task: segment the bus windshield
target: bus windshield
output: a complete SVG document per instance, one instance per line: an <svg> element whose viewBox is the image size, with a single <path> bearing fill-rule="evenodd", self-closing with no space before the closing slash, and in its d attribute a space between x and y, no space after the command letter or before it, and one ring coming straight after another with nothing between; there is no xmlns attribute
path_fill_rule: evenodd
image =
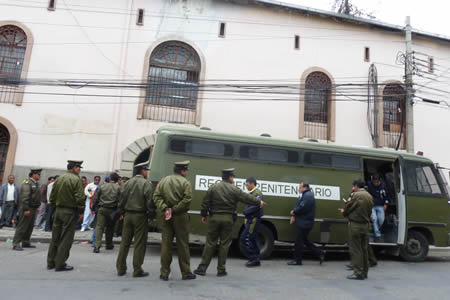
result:
<svg viewBox="0 0 450 300"><path fill-rule="evenodd" d="M450 188L449 184L446 179L445 174L443 172L443 168L438 167L439 172L443 185L444 192L448 199L450 205Z"/></svg>

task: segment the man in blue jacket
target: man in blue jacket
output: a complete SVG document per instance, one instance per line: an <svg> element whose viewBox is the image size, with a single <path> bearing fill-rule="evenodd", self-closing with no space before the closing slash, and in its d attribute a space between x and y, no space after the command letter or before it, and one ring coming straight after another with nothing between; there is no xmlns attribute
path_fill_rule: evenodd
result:
<svg viewBox="0 0 450 300"><path fill-rule="evenodd" d="M15 177L11 174L8 178L8 182L0 186L0 207L2 208L2 212L0 222L0 228L4 226L12 227L11 222L14 216L15 208L17 208L19 204L19 190L18 186L15 182Z"/></svg>
<svg viewBox="0 0 450 300"><path fill-rule="evenodd" d="M260 245L258 237L259 229L261 221L261 217L263 216L263 208L260 207L260 205L248 205L243 212L245 219L245 228L241 235L241 242L243 246L246 250L248 258L248 262L246 263L246 267L255 267L261 265L260 260ZM246 186L250 194L263 202L263 195L261 191L257 187L257 183L255 177L251 177L246 180Z"/></svg>
<svg viewBox="0 0 450 300"><path fill-rule="evenodd" d="M294 253L294 259L287 264L290 265L302 265L302 257L304 246L310 249L314 256L318 258L321 264L323 263L325 255L325 251L318 249L313 243L308 240L308 233L312 230L314 223L316 207L315 199L308 183L304 182L300 182L300 195L293 210L290 212L291 218L291 224L294 222L297 228Z"/></svg>

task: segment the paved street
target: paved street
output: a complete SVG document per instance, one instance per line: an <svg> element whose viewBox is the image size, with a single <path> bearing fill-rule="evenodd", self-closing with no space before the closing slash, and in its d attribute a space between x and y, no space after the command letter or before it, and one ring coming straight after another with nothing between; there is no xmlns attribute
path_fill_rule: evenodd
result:
<svg viewBox="0 0 450 300"><path fill-rule="evenodd" d="M37 243L37 248L18 252L11 250L11 243L0 241L0 289L2 293L2 299L125 299L134 299L138 297L152 299L318 299L448 299L450 292L450 250L433 250L427 263L407 263L391 258L381 258L377 267L370 269L368 281L351 281L344 278L349 272L344 270L347 254L331 253L322 267L315 261L306 258L302 267L288 267L286 263L290 251L278 250L273 259L263 262L262 268L248 269L243 266L245 261L233 255L228 261L227 268L230 275L222 279L215 276L216 259L211 265L206 276L193 281L182 281L176 258L173 264L173 269L169 282L159 281L159 247L157 243L149 246L144 266L145 270L151 272L149 277L136 279L131 276L130 269L125 277L116 277L115 262L118 251L118 247L111 251L104 250L99 254L93 254L91 245L75 242L68 262L76 267L73 272L58 273L45 270L48 243ZM195 246L191 247L192 256L192 268L196 267L200 261L201 247ZM131 255L127 266L131 268Z"/></svg>

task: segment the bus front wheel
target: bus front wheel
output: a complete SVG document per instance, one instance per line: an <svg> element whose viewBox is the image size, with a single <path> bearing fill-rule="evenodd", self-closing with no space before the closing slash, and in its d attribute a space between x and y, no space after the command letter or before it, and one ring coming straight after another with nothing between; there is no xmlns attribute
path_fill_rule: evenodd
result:
<svg viewBox="0 0 450 300"><path fill-rule="evenodd" d="M412 230L408 232L408 236L405 245L400 248L400 257L406 261L415 262L420 262L424 261L428 253L429 249L429 243L427 239L421 232Z"/></svg>
<svg viewBox="0 0 450 300"><path fill-rule="evenodd" d="M262 259L266 259L270 257L272 253L274 246L274 235L271 229L267 227L263 222L260 226L259 230L260 252L260 258ZM246 246L241 243L239 243L239 248L240 252L244 257L248 257L247 254L245 247ZM241 235L243 232L242 230Z"/></svg>

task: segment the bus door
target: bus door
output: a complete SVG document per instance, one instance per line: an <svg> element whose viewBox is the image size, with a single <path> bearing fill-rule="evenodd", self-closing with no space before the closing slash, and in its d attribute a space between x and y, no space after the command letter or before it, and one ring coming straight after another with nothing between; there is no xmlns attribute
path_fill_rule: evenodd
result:
<svg viewBox="0 0 450 300"><path fill-rule="evenodd" d="M407 194L405 188L406 184L405 183L404 160L402 156L398 156L400 157L395 161L394 166L395 189L397 196L397 208L398 228L397 245L404 245L406 241L408 228L407 207Z"/></svg>

